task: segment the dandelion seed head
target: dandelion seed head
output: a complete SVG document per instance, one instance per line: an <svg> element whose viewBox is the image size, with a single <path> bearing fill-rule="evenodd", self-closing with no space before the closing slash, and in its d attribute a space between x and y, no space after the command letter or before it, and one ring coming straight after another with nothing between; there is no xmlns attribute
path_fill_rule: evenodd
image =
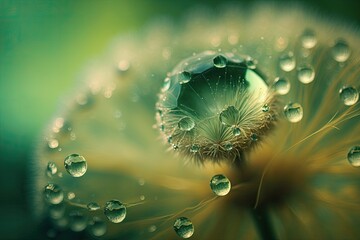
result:
<svg viewBox="0 0 360 240"><path fill-rule="evenodd" d="M359 169L351 163L358 160L360 106L358 100L360 65L359 34L355 30L321 20L297 8L277 9L264 4L245 15L245 10L234 7L223 10L219 15L206 11L198 10L186 16L184 21L176 24L156 22L140 32L117 38L105 56L90 64L82 76L84 80L55 116L36 152L35 165L34 210L39 219L47 219L52 227L61 233L89 231L90 236L101 236L105 239L123 238L130 239L168 239L177 237L174 225L177 219L188 219L194 228L192 239L255 239L260 237L250 213L254 209L267 209L277 238L291 239L294 233L300 238L339 238L356 239L360 234L357 224L360 213L360 180ZM64 159L75 152L86 157L87 173L77 179L66 173ZM209 185L211 177L222 174L231 182L231 190L224 196L215 196ZM114 225L106 216L107 203L115 199L121 204L120 210L126 209L126 217ZM242 172L226 164L207 164L207 160L230 160L244 152L248 161L248 167ZM302 116L291 122L283 110L289 103L298 104L302 107ZM185 157L204 163L203 169L182 164ZM224 77L224 72L231 73L229 65L242 66L239 73ZM310 67L306 79L299 80L299 67ZM49 149L48 139L56 139L60 145L55 149ZM100 211L88 211L88 203L98 203ZM181 154L174 154L166 149L164 141ZM239 75L249 82L248 88L242 86ZM76 198L64 199L70 192L76 194ZM205 73L199 84L193 79ZM215 87L219 76L226 80ZM219 231L219 225L227 225L226 231ZM344 104L350 93L352 104ZM344 86L351 86L350 92L344 92ZM147 231L152 226L156 226L156 231ZM55 164L58 170L48 169ZM284 64L284 56L291 57ZM57 125L57 119L62 119L61 124ZM157 128L161 130L162 142Z"/></svg>

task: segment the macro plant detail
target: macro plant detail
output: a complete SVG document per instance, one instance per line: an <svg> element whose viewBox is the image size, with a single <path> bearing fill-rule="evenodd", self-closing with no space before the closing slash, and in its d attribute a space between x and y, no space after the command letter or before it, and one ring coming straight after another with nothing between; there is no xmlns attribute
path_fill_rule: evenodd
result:
<svg viewBox="0 0 360 240"><path fill-rule="evenodd" d="M69 97L46 130L35 156L34 212L42 222L46 236L59 239L113 238L136 239L174 239L179 238L208 239L355 239L360 233L357 224L360 214L359 198L360 194L360 152L359 101L360 52L356 47L360 41L359 33L355 30L321 20L297 8L279 9L265 5L260 5L249 14L237 6L225 7L218 16L209 10L199 9L189 14L179 23L156 22L143 30L115 40L108 53L92 63L83 73L83 80Z"/></svg>

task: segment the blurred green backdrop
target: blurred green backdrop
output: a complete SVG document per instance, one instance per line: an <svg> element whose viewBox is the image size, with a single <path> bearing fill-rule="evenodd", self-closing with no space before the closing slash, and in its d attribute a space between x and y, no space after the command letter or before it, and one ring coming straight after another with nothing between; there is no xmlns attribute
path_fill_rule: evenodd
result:
<svg viewBox="0 0 360 240"><path fill-rule="evenodd" d="M167 16L175 20L190 8L194 7L194 1L187 0L175 2L156 0L133 0L101 1L83 0L77 1L65 0L61 1L47 0L0 0L0 158L0 239L29 239L34 230L30 223L30 210L28 204L28 179L32 176L28 175L28 165L31 164L32 154L43 128L61 103L61 99L73 86L79 72L89 60L95 58L105 50L112 39L119 34L134 31L144 26L152 19L163 16ZM299 3L320 14L340 19L344 19L358 27L360 23L359 7L356 1L312 0ZM197 1L195 5L205 5L211 8L224 3L224 1ZM255 1L246 0L243 4L249 8Z"/></svg>

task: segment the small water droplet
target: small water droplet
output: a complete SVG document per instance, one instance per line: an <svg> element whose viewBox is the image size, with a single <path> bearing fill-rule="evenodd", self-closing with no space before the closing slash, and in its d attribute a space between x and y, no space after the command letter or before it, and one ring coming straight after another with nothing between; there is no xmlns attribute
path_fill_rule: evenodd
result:
<svg viewBox="0 0 360 240"><path fill-rule="evenodd" d="M71 192L70 191L67 195L68 200L71 200L75 198L76 197L75 193Z"/></svg>
<svg viewBox="0 0 360 240"><path fill-rule="evenodd" d="M138 181L138 183L140 186L144 186L145 184L145 180L142 178L141 177Z"/></svg>
<svg viewBox="0 0 360 240"><path fill-rule="evenodd" d="M163 83L163 84L161 91L163 92L167 92L165 91L169 90L171 82L171 80L168 76L167 79L166 77Z"/></svg>
<svg viewBox="0 0 360 240"><path fill-rule="evenodd" d="M190 117L184 117L180 119L178 123L178 128L179 126L180 130L184 131L188 131L192 130L195 126L195 124L194 120Z"/></svg>
<svg viewBox="0 0 360 240"><path fill-rule="evenodd" d="M255 142L259 140L257 139L259 139L257 134L253 133L252 135L251 133L250 139Z"/></svg>
<svg viewBox="0 0 360 240"><path fill-rule="evenodd" d="M87 163L84 157L78 154L72 154L68 156L67 156L64 161L65 168L70 175L74 177L80 177L84 175L86 173L87 169Z"/></svg>
<svg viewBox="0 0 360 240"><path fill-rule="evenodd" d="M230 142L225 142L224 145L224 149L227 151L231 151L233 148L233 144Z"/></svg>
<svg viewBox="0 0 360 240"><path fill-rule="evenodd" d="M229 179L225 176L221 174L213 176L210 182L210 187L213 192L218 196L224 196L228 194L230 192L231 188L231 183Z"/></svg>
<svg viewBox="0 0 360 240"><path fill-rule="evenodd" d="M200 146L197 144L193 144L190 148L190 152L192 153L196 153L200 150Z"/></svg>
<svg viewBox="0 0 360 240"><path fill-rule="evenodd" d="M177 79L180 84L184 84L189 82L191 79L191 73L187 72L188 71L184 71L182 72L177 75Z"/></svg>
<svg viewBox="0 0 360 240"><path fill-rule="evenodd" d="M123 221L125 219L126 215L126 208L120 201L116 200L111 200L107 202L106 202L105 206L104 211L105 216L112 222L115 223L119 223Z"/></svg>
<svg viewBox="0 0 360 240"><path fill-rule="evenodd" d="M345 105L349 106L353 105L358 101L359 97L359 93L354 87L348 86L349 87L345 87L341 88L339 92L340 98L343 102Z"/></svg>
<svg viewBox="0 0 360 240"><path fill-rule="evenodd" d="M95 217L90 221L89 226L89 227L91 234L97 237L101 237L102 236L106 233L107 229L106 223L100 218L99 217Z"/></svg>
<svg viewBox="0 0 360 240"><path fill-rule="evenodd" d="M89 211L95 211L100 209L100 207L97 203L93 202L91 202L87 204L87 207Z"/></svg>
<svg viewBox="0 0 360 240"><path fill-rule="evenodd" d="M230 106L228 107L220 113L219 118L219 119L223 125L228 126L232 126L236 124L238 120L239 115L239 111L233 106Z"/></svg>
<svg viewBox="0 0 360 240"><path fill-rule="evenodd" d="M297 76L299 81L305 84L309 84L310 83L314 80L315 76L315 72L312 66L303 66L298 69Z"/></svg>
<svg viewBox="0 0 360 240"><path fill-rule="evenodd" d="M49 207L49 216L53 219L59 219L63 217L65 213L65 205L63 203L59 203L61 204L51 205Z"/></svg>
<svg viewBox="0 0 360 240"><path fill-rule="evenodd" d="M154 225L152 225L148 228L148 232L150 232L151 233L156 231L157 229L158 228Z"/></svg>
<svg viewBox="0 0 360 240"><path fill-rule="evenodd" d="M277 94L282 95L284 95L288 93L290 89L290 82L286 79L281 77L280 79L279 77L275 79L274 85L273 85L275 90Z"/></svg>
<svg viewBox="0 0 360 240"><path fill-rule="evenodd" d="M46 172L49 177L53 176L54 175L57 173L57 167L55 163L53 162L49 162L47 166Z"/></svg>
<svg viewBox="0 0 360 240"><path fill-rule="evenodd" d="M44 192L45 196L46 201L52 204L58 204L62 202L64 197L63 191L62 190L58 185L49 183L51 184L46 185Z"/></svg>
<svg viewBox="0 0 360 240"><path fill-rule="evenodd" d="M262 108L262 110L261 108L262 112L269 112L270 108L268 105L269 104L265 104Z"/></svg>
<svg viewBox="0 0 360 240"><path fill-rule="evenodd" d="M174 223L173 227L177 235L182 238L189 238L193 235L194 231L194 227L192 223L188 218L184 217L178 217Z"/></svg>
<svg viewBox="0 0 360 240"><path fill-rule="evenodd" d="M245 62L248 68L251 69L256 69L257 62L256 60L251 58L252 57L248 57Z"/></svg>
<svg viewBox="0 0 360 240"><path fill-rule="evenodd" d="M48 142L48 147L52 149L54 149L58 147L59 145L59 143L57 139L49 139Z"/></svg>
<svg viewBox="0 0 360 240"><path fill-rule="evenodd" d="M239 127L234 127L232 131L234 136L239 136L241 133L241 131Z"/></svg>
<svg viewBox="0 0 360 240"><path fill-rule="evenodd" d="M338 40L335 44L332 49L332 55L335 61L339 62L340 63L345 62L349 57L351 53L350 47L349 46L345 40Z"/></svg>
<svg viewBox="0 0 360 240"><path fill-rule="evenodd" d="M70 229L75 232L80 232L84 230L87 226L87 219L82 213L78 212L71 212L69 215L70 225Z"/></svg>
<svg viewBox="0 0 360 240"><path fill-rule="evenodd" d="M303 109L301 105L297 103L288 103L284 108L284 112L285 116L288 120L289 121L293 123L300 122L303 117Z"/></svg>
<svg viewBox="0 0 360 240"><path fill-rule="evenodd" d="M360 167L360 146L355 146L351 148L348 153L347 157L350 164L355 167Z"/></svg>
<svg viewBox="0 0 360 240"><path fill-rule="evenodd" d="M120 60L118 64L118 68L121 72L125 72L125 71L129 70L130 66L130 62L126 60Z"/></svg>
<svg viewBox="0 0 360 240"><path fill-rule="evenodd" d="M315 34L314 31L308 29L306 30L305 30L301 37L302 46L307 49L310 49L316 46L317 42L317 39Z"/></svg>
<svg viewBox="0 0 360 240"><path fill-rule="evenodd" d="M281 69L286 72L290 72L291 71L295 68L296 64L295 58L292 52L290 52L286 54L280 56L279 64Z"/></svg>
<svg viewBox="0 0 360 240"><path fill-rule="evenodd" d="M221 55L216 56L213 60L213 63L216 68L222 68L226 67L227 61L227 59L223 56Z"/></svg>

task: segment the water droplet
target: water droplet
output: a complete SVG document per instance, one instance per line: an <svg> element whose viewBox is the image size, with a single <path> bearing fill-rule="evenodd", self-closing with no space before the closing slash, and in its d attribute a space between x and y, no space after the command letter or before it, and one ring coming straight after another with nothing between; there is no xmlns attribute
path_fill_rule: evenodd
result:
<svg viewBox="0 0 360 240"><path fill-rule="evenodd" d="M145 184L145 180L142 178L141 177L138 181L138 183L140 186L144 186Z"/></svg>
<svg viewBox="0 0 360 240"><path fill-rule="evenodd" d="M288 120L289 121L293 123L299 122L303 117L303 109L301 105L297 103L288 103L284 108L284 112L285 116Z"/></svg>
<svg viewBox="0 0 360 240"><path fill-rule="evenodd" d="M335 61L339 62L341 63L346 61L349 57L351 53L350 49L346 41L342 40L338 40L335 44L332 49L332 55Z"/></svg>
<svg viewBox="0 0 360 240"><path fill-rule="evenodd" d="M275 90L277 94L282 95L284 95L288 93L290 89L290 83L287 79L278 77L278 78L275 79L274 85L273 85Z"/></svg>
<svg viewBox="0 0 360 240"><path fill-rule="evenodd" d="M239 136L241 133L241 131L239 127L234 127L232 131L234 136Z"/></svg>
<svg viewBox="0 0 360 240"><path fill-rule="evenodd" d="M225 176L221 174L213 176L210 182L210 187L213 192L218 196L224 196L228 194L230 192L231 188L231 183L229 179Z"/></svg>
<svg viewBox="0 0 360 240"><path fill-rule="evenodd" d="M238 110L233 106L230 106L228 107L220 113L219 118L222 124L226 126L232 126L236 124L238 120L239 114Z"/></svg>
<svg viewBox="0 0 360 240"><path fill-rule="evenodd" d="M165 91L169 90L171 82L171 80L168 76L167 79L166 77L163 83L163 84L161 91L163 92L167 92Z"/></svg>
<svg viewBox="0 0 360 240"><path fill-rule="evenodd" d="M67 156L64 161L65 168L70 175L74 177L80 177L84 175L86 173L87 169L87 163L84 157L78 154L72 154L68 156Z"/></svg>
<svg viewBox="0 0 360 240"><path fill-rule="evenodd" d="M255 142L258 141L258 135L254 133L252 135L251 133L250 139Z"/></svg>
<svg viewBox="0 0 360 240"><path fill-rule="evenodd" d="M179 126L180 130L184 131L188 131L192 130L195 126L195 124L194 120L190 117L184 117L180 119L178 123L178 128Z"/></svg>
<svg viewBox="0 0 360 240"><path fill-rule="evenodd" d="M57 173L57 167L55 163L53 162L49 162L47 166L46 172L49 177L50 177L55 174Z"/></svg>
<svg viewBox="0 0 360 240"><path fill-rule="evenodd" d="M295 58L292 52L290 52L288 53L281 56L280 55L280 59L279 64L281 69L286 72L290 72L291 71L295 68L296 64Z"/></svg>
<svg viewBox="0 0 360 240"><path fill-rule="evenodd" d="M190 152L192 153L196 153L200 150L200 146L197 144L193 144L190 148Z"/></svg>
<svg viewBox="0 0 360 240"><path fill-rule="evenodd" d="M224 145L224 149L227 151L231 151L233 148L233 144L230 142L225 142Z"/></svg>
<svg viewBox="0 0 360 240"><path fill-rule="evenodd" d="M256 60L251 58L252 57L248 57L245 62L247 67L250 69L256 69L257 62Z"/></svg>
<svg viewBox="0 0 360 240"><path fill-rule="evenodd" d="M152 225L148 228L148 232L150 232L151 233L156 231L157 229L158 228L154 225Z"/></svg>
<svg viewBox="0 0 360 240"><path fill-rule="evenodd" d="M308 66L304 66L299 68L297 73L298 79L301 82L305 84L309 84L310 83L314 80L315 76L315 72L313 68L314 67Z"/></svg>
<svg viewBox="0 0 360 240"><path fill-rule="evenodd" d="M57 139L49 139L48 142L48 147L52 149L54 149L58 147L59 145L59 143Z"/></svg>
<svg viewBox="0 0 360 240"><path fill-rule="evenodd" d="M70 191L67 195L68 200L71 200L75 198L76 197L75 193L71 192Z"/></svg>
<svg viewBox="0 0 360 240"><path fill-rule="evenodd" d="M270 108L268 105L269 104L265 104L262 108L262 110L261 108L262 112L269 112Z"/></svg>
<svg viewBox="0 0 360 240"><path fill-rule="evenodd" d="M222 68L226 67L227 61L227 59L223 56L221 55L216 56L213 60L213 63L216 68Z"/></svg>
<svg viewBox="0 0 360 240"><path fill-rule="evenodd" d="M100 207L97 203L93 202L91 202L87 204L87 207L89 211L95 211L100 209Z"/></svg>
<svg viewBox="0 0 360 240"><path fill-rule="evenodd" d="M130 66L130 62L126 60L122 60L120 61L119 61L118 65L118 69L122 72L124 72L128 70L129 70Z"/></svg>
<svg viewBox="0 0 360 240"><path fill-rule="evenodd" d="M346 87L341 88L339 92L340 98L343 102L345 105L349 106L353 105L358 101L359 97L359 92L354 88L350 86Z"/></svg>
<svg viewBox="0 0 360 240"><path fill-rule="evenodd" d="M46 185L44 192L45 196L45 198L49 203L54 204L58 204L62 202L64 197L63 191L62 190L58 185L49 183L51 184Z"/></svg>
<svg viewBox="0 0 360 240"><path fill-rule="evenodd" d="M111 200L107 202L106 202L104 210L104 212L106 216L111 222L115 223L119 223L121 222L125 219L126 215L126 208L120 201L116 200Z"/></svg>
<svg viewBox="0 0 360 240"><path fill-rule="evenodd" d="M317 42L316 36L314 32L313 31L308 29L307 31L306 29L301 37L302 45L305 48L310 49L316 46Z"/></svg>
<svg viewBox="0 0 360 240"><path fill-rule="evenodd" d="M350 164L355 167L360 167L360 146L355 146L351 148L348 153L347 157Z"/></svg>
<svg viewBox="0 0 360 240"><path fill-rule="evenodd" d="M177 75L177 79L180 84L184 84L189 82L191 79L191 73L184 71L182 72Z"/></svg>
<svg viewBox="0 0 360 240"><path fill-rule="evenodd" d="M82 213L78 212L71 212L69 215L70 225L70 229L75 232L80 232L84 230L86 228L87 224L87 219Z"/></svg>
<svg viewBox="0 0 360 240"><path fill-rule="evenodd" d="M144 201L146 197L143 195L142 195L138 198L142 201Z"/></svg>
<svg viewBox="0 0 360 240"><path fill-rule="evenodd" d="M59 203L61 204L51 205L49 207L49 216L53 219L59 219L63 217L65 212L65 205L63 203Z"/></svg>
<svg viewBox="0 0 360 240"><path fill-rule="evenodd" d="M106 223L101 219L99 217L95 217L90 221L89 226L89 227L91 234L97 237L101 237L102 236L106 233L107 229Z"/></svg>
<svg viewBox="0 0 360 240"><path fill-rule="evenodd" d="M184 217L180 217L176 219L173 226L175 231L179 237L184 238L189 238L193 235L194 231L194 227L192 223L188 218Z"/></svg>

